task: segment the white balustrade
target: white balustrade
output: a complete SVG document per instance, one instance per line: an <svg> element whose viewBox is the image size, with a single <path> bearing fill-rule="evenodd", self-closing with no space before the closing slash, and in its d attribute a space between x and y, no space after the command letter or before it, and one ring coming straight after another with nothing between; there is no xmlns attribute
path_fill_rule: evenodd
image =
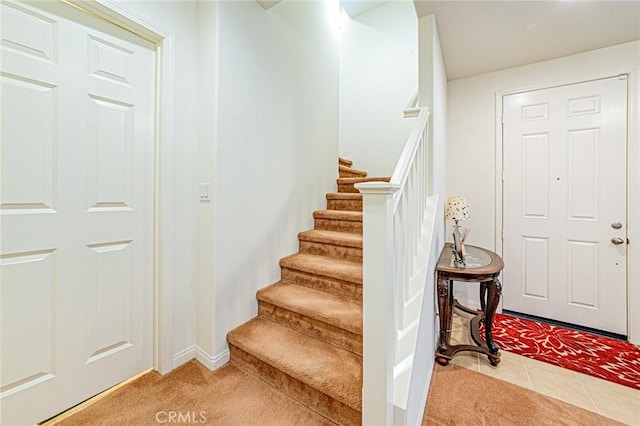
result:
<svg viewBox="0 0 640 426"><path fill-rule="evenodd" d="M437 200L437 196L429 195L429 155L428 126L429 112L426 107L422 107L392 176L390 182L368 182L355 185L363 195L363 420L362 425L405 424L416 416L408 412L409 390L417 388L411 382L416 380L416 362L417 338L420 327L433 327L433 318L423 318L422 309L425 295Z"/></svg>

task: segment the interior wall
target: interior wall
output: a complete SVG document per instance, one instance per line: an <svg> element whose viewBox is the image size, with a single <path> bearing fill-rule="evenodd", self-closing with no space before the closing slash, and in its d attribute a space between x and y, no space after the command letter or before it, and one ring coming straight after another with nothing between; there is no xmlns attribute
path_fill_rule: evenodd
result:
<svg viewBox="0 0 640 426"><path fill-rule="evenodd" d="M340 34L340 156L354 160L354 167L365 170L372 176L391 176L414 120L403 118L403 111L418 88L417 19L414 5L410 0L385 3L351 19L344 14Z"/></svg>
<svg viewBox="0 0 640 426"><path fill-rule="evenodd" d="M196 302L194 308L196 312L196 343L194 353L190 353L186 359L195 356L205 365L214 368L216 361L211 357L213 344L215 318L213 314L214 298L214 277L215 271L213 259L214 241L216 233L215 226L215 209L219 207L212 201L216 199L215 189L217 185L217 137L219 81L218 75L219 51L219 2L198 2L198 19L200 70L199 86L200 90L199 102L201 119L199 123L200 138L198 172L199 182L210 185L211 200L200 200L198 210L198 260Z"/></svg>
<svg viewBox="0 0 640 426"><path fill-rule="evenodd" d="M499 128L496 113L496 105L502 93L524 89L540 88L617 75L624 72L630 72L630 98L631 102L629 148L630 161L629 168L631 190L628 223L632 241L639 239L637 214L640 210L640 203L636 194L640 186L637 170L640 142L638 135L639 118L638 109L638 68L640 64L640 40L580 54L449 82L449 108L448 121L449 143L447 190L450 194L466 196L470 206L471 220L464 225L472 229L467 242L501 252L501 242L497 238L501 222L501 207L496 205L500 194L496 188L497 158L500 154L496 146ZM633 245L628 245L628 259L630 266L630 298L640 300L640 276ZM459 300L477 304L477 289L460 283L457 287L456 296ZM640 341L640 305L631 310L631 327L636 330L635 340Z"/></svg>
<svg viewBox="0 0 640 426"><path fill-rule="evenodd" d="M224 1L199 7L200 20L217 29L201 46L201 55L212 55L216 60L203 63L202 117L200 179L212 182L212 203L200 203L198 302L197 352L211 369L224 362L227 353L226 333L257 314L256 290L278 281L280 275L279 258L297 252L297 233L313 227L312 211L325 208L325 193L335 189L338 149L338 63L337 32L325 1L284 1L266 11L255 1L238 2Z"/></svg>
<svg viewBox="0 0 640 426"><path fill-rule="evenodd" d="M175 35L175 52L174 133L176 142L173 148L173 202L174 220L172 224L173 234L165 237L165 244L170 244L173 249L173 276L168 278L173 281L173 347L174 359L195 344L195 303L197 248L197 206L196 201L198 196L197 179L198 139L198 126L193 124L199 122L198 99L199 89L198 85L197 24L197 11L196 2L169 1L159 2L131 1L123 6Z"/></svg>
<svg viewBox="0 0 640 426"><path fill-rule="evenodd" d="M426 386L417 386L412 382L409 405L412 409L408 412L419 416L423 411L435 359L433 355L436 348L439 326L436 307L437 301L434 277L436 264L445 242L443 205L446 199L447 183L447 97L448 86L435 15L430 15L419 19L419 92L420 106L426 106L430 109L429 132L429 168L431 187L431 195L438 194L439 198L434 227L434 239L432 243L422 310L422 314L429 326L420 328L418 336L419 347L428 355L417 361L414 367L423 372L426 377ZM420 416L409 420L410 424L419 423Z"/></svg>

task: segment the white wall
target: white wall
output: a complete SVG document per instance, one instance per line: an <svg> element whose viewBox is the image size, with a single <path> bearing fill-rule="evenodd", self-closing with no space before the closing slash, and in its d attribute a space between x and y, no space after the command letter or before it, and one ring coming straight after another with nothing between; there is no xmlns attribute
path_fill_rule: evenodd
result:
<svg viewBox="0 0 640 426"><path fill-rule="evenodd" d="M418 88L417 39L417 18L412 1L387 2L350 20L345 13L340 32L340 156L354 160L354 167L367 171L370 176L391 176L414 121L410 119L403 119L403 111Z"/></svg>
<svg viewBox="0 0 640 426"><path fill-rule="evenodd" d="M173 247L173 276L168 278L173 281L173 353L178 355L185 350L192 347L195 342L195 295L197 251L197 185L198 131L199 114L198 107L198 41L196 28L197 12L197 3L176 1L156 2L125 2L123 6L175 35L175 59L174 126L175 144L173 148L173 209L174 213L173 234L165 236L165 243Z"/></svg>
<svg viewBox="0 0 640 426"><path fill-rule="evenodd" d="M257 315L256 291L277 281L280 276L279 259L297 251L297 232L312 228L312 211L325 208L325 193L335 190L338 149L338 61L337 30L331 26L325 1L285 1L266 11L254 1L201 4L198 10L202 26L201 33L206 39L201 45L200 56L204 57L200 106L202 116L201 139L200 180L213 182L213 203L200 203L200 217L197 344L200 357L211 368L224 361L227 348L226 332Z"/></svg>
<svg viewBox="0 0 640 426"><path fill-rule="evenodd" d="M449 82L448 149L448 194L466 195L470 206L471 220L464 224L472 229L468 243L500 251L502 246L495 236L501 220L501 210L496 205L496 199L499 195L496 189L497 147L496 94L521 89L540 88L616 75L623 72L630 72L631 102L631 132L629 140L631 198L628 218L631 242L640 240L638 217L640 213L640 201L637 195L640 191L640 179L637 172L640 154L638 99L638 68L640 64L640 42L636 41L580 54ZM629 248L630 276L630 299L640 300L640 276L637 261L640 257L631 244ZM460 300L477 301L477 289L458 284L459 291L455 294ZM632 327L636 330L636 341L640 340L640 305L631 310Z"/></svg>
<svg viewBox="0 0 640 426"><path fill-rule="evenodd" d="M436 314L437 299L434 279L435 267L445 241L443 206L446 199L447 177L447 81L435 16L431 15L419 19L419 90L420 106L428 106L431 112L429 125L430 153L429 166L430 180L432 184L431 193L439 195L439 199L434 228L434 239L432 243L422 310L422 314L428 326L420 328L418 336L418 349L423 356L416 362L417 371L422 371L426 377L426 387L420 382L412 383L411 387L408 411L409 416L423 413L429 384L435 359L434 355L438 336L439 324ZM418 424L421 417L409 418L409 424Z"/></svg>

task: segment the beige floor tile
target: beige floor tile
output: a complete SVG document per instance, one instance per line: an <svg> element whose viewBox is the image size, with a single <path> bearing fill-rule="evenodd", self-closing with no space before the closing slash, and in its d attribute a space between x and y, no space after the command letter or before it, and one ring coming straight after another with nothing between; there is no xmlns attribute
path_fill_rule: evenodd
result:
<svg viewBox="0 0 640 426"><path fill-rule="evenodd" d="M521 358L523 357L512 357L501 352L501 363L496 367L491 366L486 356L480 355L479 364L479 371L484 374L524 387L528 389L533 389L527 370Z"/></svg>
<svg viewBox="0 0 640 426"><path fill-rule="evenodd" d="M479 371L479 359L478 354L471 352L463 352L455 355L449 363L456 365L475 371Z"/></svg>
<svg viewBox="0 0 640 426"><path fill-rule="evenodd" d="M458 309L457 309L455 310L454 311L454 319L456 319L456 318L464 320L468 322L471 318L472 319L475 315L470 314L465 312Z"/></svg>
<svg viewBox="0 0 640 426"><path fill-rule="evenodd" d="M559 374L542 369L535 369L528 368L529 375L533 390L543 394L549 396L594 412L599 412L590 395L577 377L564 374Z"/></svg>
<svg viewBox="0 0 640 426"><path fill-rule="evenodd" d="M576 380L577 378L577 373L571 370L567 369L545 362L536 360L526 357L522 357L525 365L531 374L535 374L539 371L543 371Z"/></svg>
<svg viewBox="0 0 640 426"><path fill-rule="evenodd" d="M602 387L587 387L587 391L591 397L601 415L632 425L640 425L640 391L635 391L629 388L634 393L623 391L611 391L610 389Z"/></svg>
<svg viewBox="0 0 640 426"><path fill-rule="evenodd" d="M576 375L594 402L600 414L607 417L632 425L640 425L640 391L632 388L583 374L577 373Z"/></svg>
<svg viewBox="0 0 640 426"><path fill-rule="evenodd" d="M450 343L453 345L465 344L472 345L474 344L473 341L468 333L468 332L453 330L451 336Z"/></svg>
<svg viewBox="0 0 640 426"><path fill-rule="evenodd" d="M559 367L555 365L521 356L501 349L501 363L496 367L491 366L485 355L469 352L459 353L452 359L451 363L521 386L580 407L618 421L634 426L640 426L640 392L631 388ZM473 316L463 312L455 311L452 325L451 344L473 344L469 331L469 321Z"/></svg>
<svg viewBox="0 0 640 426"><path fill-rule="evenodd" d="M632 388L609 381L595 377L580 373L576 373L576 377L581 381L587 390L594 388L598 388L607 390L613 392L620 392L628 394L630 396L634 395L640 399L640 391Z"/></svg>
<svg viewBox="0 0 640 426"><path fill-rule="evenodd" d="M517 360L520 362L524 362L524 357L521 356L508 351L500 350L501 358L503 360L508 358L510 359Z"/></svg>

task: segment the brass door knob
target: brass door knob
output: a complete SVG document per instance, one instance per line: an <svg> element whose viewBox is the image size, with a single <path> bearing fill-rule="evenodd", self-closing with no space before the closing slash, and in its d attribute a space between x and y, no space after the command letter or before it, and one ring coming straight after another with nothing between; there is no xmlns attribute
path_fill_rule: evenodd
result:
<svg viewBox="0 0 640 426"><path fill-rule="evenodd" d="M611 242L616 245L619 245L624 243L624 240L622 238L618 237L613 237L615 238L611 238Z"/></svg>

